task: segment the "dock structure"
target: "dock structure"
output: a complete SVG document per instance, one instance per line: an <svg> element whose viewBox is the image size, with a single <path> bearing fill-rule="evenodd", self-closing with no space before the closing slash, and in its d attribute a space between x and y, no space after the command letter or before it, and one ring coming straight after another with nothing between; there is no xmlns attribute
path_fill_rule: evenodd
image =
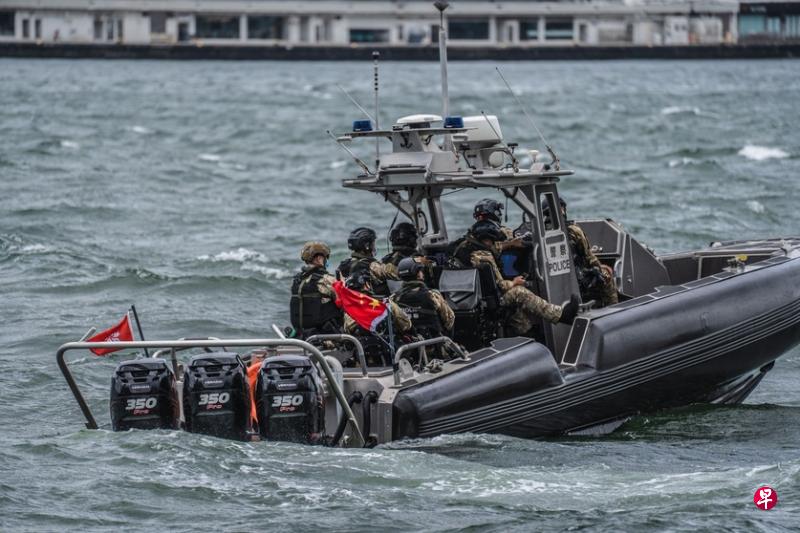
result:
<svg viewBox="0 0 800 533"><path fill-rule="evenodd" d="M320 47L335 50L383 47L389 49L436 48L439 19L429 0L320 0L301 2L257 0L0 0L0 45L97 45L105 49L112 45L143 47L278 48L282 49ZM708 47L748 43L800 42L800 1L676 0L583 0L519 1L454 0L446 21L449 43L454 50L494 50L578 47Z"/></svg>

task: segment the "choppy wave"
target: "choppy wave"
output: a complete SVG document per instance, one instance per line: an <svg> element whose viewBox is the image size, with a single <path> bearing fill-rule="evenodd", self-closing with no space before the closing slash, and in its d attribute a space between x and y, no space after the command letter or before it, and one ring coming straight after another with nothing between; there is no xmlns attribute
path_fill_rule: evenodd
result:
<svg viewBox="0 0 800 533"><path fill-rule="evenodd" d="M241 269L262 274L266 277L274 279L282 279L292 276L291 271L269 265L269 259L264 254L245 248L241 247L235 250L226 251L211 255L202 255L197 257L198 260L212 263L227 262L241 263Z"/></svg>
<svg viewBox="0 0 800 533"><path fill-rule="evenodd" d="M701 110L699 107L691 106L669 106L661 109L660 113L665 116L674 115L687 114L704 117L714 118L718 118L717 114Z"/></svg>
<svg viewBox="0 0 800 533"><path fill-rule="evenodd" d="M780 148L759 146L757 145L753 145L747 144L737 153L740 155L748 159L756 161L762 161L775 158L780 159L789 157L789 154Z"/></svg>
<svg viewBox="0 0 800 533"><path fill-rule="evenodd" d="M60 146L64 148L76 150L80 148L80 144L78 142L70 140L61 140L60 142Z"/></svg>
<svg viewBox="0 0 800 533"><path fill-rule="evenodd" d="M130 126L130 130L135 133L142 135L148 135L153 133L153 130L150 129L146 127L138 125Z"/></svg>

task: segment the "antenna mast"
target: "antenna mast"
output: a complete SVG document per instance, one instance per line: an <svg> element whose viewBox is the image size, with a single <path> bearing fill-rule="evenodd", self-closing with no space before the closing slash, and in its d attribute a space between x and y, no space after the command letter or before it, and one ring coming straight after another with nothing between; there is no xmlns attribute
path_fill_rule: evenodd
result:
<svg viewBox="0 0 800 533"><path fill-rule="evenodd" d="M375 119L375 130L380 130L379 121L379 78L378 61L380 54L378 51L373 51L372 55L374 67L374 105L375 109L374 113ZM376 172L379 167L380 161L380 137L376 136L375 140L376 144L375 148L376 152Z"/></svg>
<svg viewBox="0 0 800 533"><path fill-rule="evenodd" d="M449 117L449 100L447 70L447 51L445 17L445 11L449 6L448 1L438 0L433 4L440 13L440 21L438 39L440 59L441 75L441 82L443 106L443 118ZM448 151L452 149L452 141L450 135L446 135L444 139L444 150Z"/></svg>

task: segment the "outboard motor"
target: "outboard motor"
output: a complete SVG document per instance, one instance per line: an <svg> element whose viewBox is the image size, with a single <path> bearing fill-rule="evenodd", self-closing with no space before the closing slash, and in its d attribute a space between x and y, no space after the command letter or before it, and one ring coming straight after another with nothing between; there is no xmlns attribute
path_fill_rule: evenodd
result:
<svg viewBox="0 0 800 533"><path fill-rule="evenodd" d="M199 433L230 439L247 440L251 426L250 418L251 408L249 385L246 369L240 357L235 353L220 352L197 355L190 360L184 372L183 405L185 424L185 429L190 432Z"/></svg>
<svg viewBox="0 0 800 533"><path fill-rule="evenodd" d="M180 409L174 373L165 360L160 358L148 358L119 362L111 381L111 394L110 405L112 428L115 432L131 429L175 429L179 427Z"/></svg>
<svg viewBox="0 0 800 533"><path fill-rule="evenodd" d="M260 434L264 439L312 444L321 442L325 434L324 395L321 379L317 369L309 357L302 355L281 355L267 358L263 363L259 375L256 390L256 407Z"/></svg>

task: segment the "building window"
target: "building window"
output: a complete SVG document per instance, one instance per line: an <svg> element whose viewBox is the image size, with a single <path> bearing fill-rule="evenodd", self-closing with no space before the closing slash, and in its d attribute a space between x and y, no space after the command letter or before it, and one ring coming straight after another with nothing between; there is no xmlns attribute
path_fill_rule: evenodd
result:
<svg viewBox="0 0 800 533"><path fill-rule="evenodd" d="M545 40L573 40L573 24L572 20L563 19L561 20L556 19L552 20L548 19L545 22Z"/></svg>
<svg viewBox="0 0 800 533"><path fill-rule="evenodd" d="M151 33L161 34L166 33L166 21L167 17L165 12L151 12L150 15L150 29Z"/></svg>
<svg viewBox="0 0 800 533"><path fill-rule="evenodd" d="M488 21L463 21L453 20L448 22L448 38L455 40L488 40L489 36L489 25Z"/></svg>
<svg viewBox="0 0 800 533"><path fill-rule="evenodd" d="M525 41L527 40L532 41L538 40L539 36L539 28L538 30L539 23L539 19L528 19L520 21L520 34L519 36L520 40Z"/></svg>
<svg viewBox="0 0 800 533"><path fill-rule="evenodd" d="M215 39L238 39L240 36L239 16L224 16L198 15L196 18L196 36L200 38Z"/></svg>
<svg viewBox="0 0 800 533"><path fill-rule="evenodd" d="M248 39L283 39L284 20L282 17L266 16L248 16Z"/></svg>
<svg viewBox="0 0 800 533"><path fill-rule="evenodd" d="M95 40L101 40L103 37L103 21L99 18L95 18L93 26L93 35Z"/></svg>
<svg viewBox="0 0 800 533"><path fill-rule="evenodd" d="M349 34L351 44L352 43L384 43L389 42L389 29L350 29Z"/></svg>
<svg viewBox="0 0 800 533"><path fill-rule="evenodd" d="M0 12L0 36L14 36L15 30L14 24L15 18L15 12Z"/></svg>
<svg viewBox="0 0 800 533"><path fill-rule="evenodd" d="M25 39L29 39L30 37L30 30L29 19L23 19L22 22L22 38Z"/></svg>

